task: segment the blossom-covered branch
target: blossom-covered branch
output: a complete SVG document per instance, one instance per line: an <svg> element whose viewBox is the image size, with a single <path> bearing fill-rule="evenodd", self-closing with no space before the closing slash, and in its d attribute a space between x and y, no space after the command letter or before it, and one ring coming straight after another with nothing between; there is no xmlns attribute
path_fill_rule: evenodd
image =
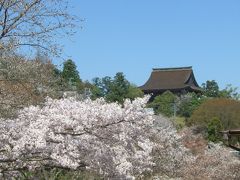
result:
<svg viewBox="0 0 240 180"><path fill-rule="evenodd" d="M151 156L153 145L149 138L153 122L152 114L146 111L144 107L149 97L142 98L144 99L139 98L132 102L126 100L123 107L116 103L107 104L102 98L95 101L88 99L84 101L77 101L73 99L63 99L59 100L47 99L44 107L31 107L21 110L17 119L11 120L4 120L0 125L1 136L0 137L1 143L0 147L2 151L0 158L0 169L3 171L13 170L24 167L32 169L45 165L77 169L81 167L85 164L85 168L89 168L108 177L132 177L145 171L150 171L153 164ZM34 154L38 154L36 159Z"/></svg>

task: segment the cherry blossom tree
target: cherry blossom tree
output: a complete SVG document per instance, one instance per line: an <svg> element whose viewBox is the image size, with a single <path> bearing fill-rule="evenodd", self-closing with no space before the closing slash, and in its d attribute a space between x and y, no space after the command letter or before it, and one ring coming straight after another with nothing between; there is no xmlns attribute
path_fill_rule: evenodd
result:
<svg viewBox="0 0 240 180"><path fill-rule="evenodd" d="M150 139L153 122L152 113L146 111L144 107L149 97L139 98L132 102L126 100L123 107L116 103L107 104L103 99L79 101L70 98L58 100L47 99L44 107L35 106L31 106L20 111L18 119L9 120L2 120L0 126L0 153L0 167L1 173L14 172L25 168L34 169L43 166L61 167L75 169L84 168L93 170L107 177L132 178L152 169L153 161L151 154L154 143Z"/></svg>
<svg viewBox="0 0 240 180"><path fill-rule="evenodd" d="M43 102L46 96L56 97L59 92L60 86L58 86L58 82L62 79L54 72L55 66L49 61L43 62L37 58L33 60L27 60L20 56L10 56L12 57L0 59L0 117L8 117L15 116L17 110L24 107L32 105L36 105Z"/></svg>
<svg viewBox="0 0 240 180"><path fill-rule="evenodd" d="M0 52L8 51L14 49L18 49L23 46L34 47L40 48L41 50L49 52L55 54L59 54L59 47L54 41L55 37L60 37L72 34L73 32L74 23L76 18L69 13L68 8L68 4L67 0L0 0Z"/></svg>
<svg viewBox="0 0 240 180"><path fill-rule="evenodd" d="M104 99L78 101L73 98L68 98L56 100L50 98L46 99L44 106L32 106L22 109L16 119L0 119L0 177L4 178L21 177L20 172L27 170L33 172L43 167L71 169L76 170L89 170L101 175L107 179L138 179L143 178L145 174L151 174L153 179L174 178L192 179L196 178L211 179L233 179L239 178L240 161L230 153L228 149L222 146L213 144L210 149L206 144L202 146L202 152L196 154L191 151L191 146L186 146L183 140L187 137L194 139L195 135L187 132L180 134L167 119L160 116L154 116L152 112L144 108L149 97L135 99L134 101L126 100L122 106L116 103L106 103ZM200 141L197 137L196 141Z"/></svg>

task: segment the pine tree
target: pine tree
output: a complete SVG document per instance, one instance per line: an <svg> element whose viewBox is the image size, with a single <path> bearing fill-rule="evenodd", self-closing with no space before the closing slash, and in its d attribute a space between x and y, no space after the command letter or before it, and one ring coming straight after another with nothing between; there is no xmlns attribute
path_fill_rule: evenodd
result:
<svg viewBox="0 0 240 180"><path fill-rule="evenodd" d="M69 88L78 87L82 84L82 82L80 78L79 73L77 70L77 67L74 62L70 59L65 62L64 61L64 65L62 73L62 77L66 84L68 84L68 86Z"/></svg>

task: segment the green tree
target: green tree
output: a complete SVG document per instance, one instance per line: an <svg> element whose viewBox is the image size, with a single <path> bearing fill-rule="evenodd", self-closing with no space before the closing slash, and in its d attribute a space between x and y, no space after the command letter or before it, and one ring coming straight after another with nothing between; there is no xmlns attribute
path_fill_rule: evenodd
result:
<svg viewBox="0 0 240 180"><path fill-rule="evenodd" d="M143 97L144 95L143 91L136 86L137 85L131 84L130 85L128 91L127 95L126 93L126 98L128 98L132 100L138 97Z"/></svg>
<svg viewBox="0 0 240 180"><path fill-rule="evenodd" d="M205 99L201 96L194 93L188 93L188 94L180 98L180 102L178 107L178 111L177 114L182 117L188 118L192 115L193 111L197 109L201 104L204 100Z"/></svg>
<svg viewBox="0 0 240 180"><path fill-rule="evenodd" d="M102 78L94 78L93 80L92 95L92 99L95 99L100 97L104 97L107 101L112 102L116 102L123 103L126 98L128 98L132 100L136 98L137 97L141 97L144 95L142 91L134 85L129 82L125 77L123 73L120 72L115 75L114 79L111 79L113 78L107 76L101 79Z"/></svg>
<svg viewBox="0 0 240 180"><path fill-rule="evenodd" d="M92 95L92 99L101 98L99 97L104 97L108 94L110 90L110 86L112 82L112 81L111 77L107 76L103 78L102 79L97 77L98 78L94 78L93 81Z"/></svg>
<svg viewBox="0 0 240 180"><path fill-rule="evenodd" d="M219 98L228 98L237 100L240 99L240 95L237 90L239 89L236 87L234 87L230 84L229 84L222 90L219 89L218 83L214 80L209 81L209 80L202 84L204 92L203 95L207 96L205 97L210 97L214 98L218 97Z"/></svg>
<svg viewBox="0 0 240 180"><path fill-rule="evenodd" d="M106 98L107 101L112 102L116 102L123 103L125 98L127 98L127 95L129 91L130 84L125 78L124 74L122 72L118 72L115 76L112 82L109 87L109 93L107 93Z"/></svg>
<svg viewBox="0 0 240 180"><path fill-rule="evenodd" d="M63 69L62 73L62 77L67 87L65 88L70 89L72 90L75 86L77 89L77 90L81 90L83 89L83 85L79 75L79 72L77 71L77 67L74 62L70 59L66 61L65 60Z"/></svg>
<svg viewBox="0 0 240 180"><path fill-rule="evenodd" d="M238 88L236 87L232 87L231 83L230 85L229 83L224 89L220 91L220 97L227 98L236 99L234 100L239 100L240 96L240 94L237 92Z"/></svg>
<svg viewBox="0 0 240 180"><path fill-rule="evenodd" d="M174 105L176 98L176 97L172 92L168 91L167 91L162 94L158 96L155 97L152 103L148 104L150 105L148 106L153 108L155 113L157 114L161 114L160 113L168 117L173 116L174 114Z"/></svg>
<svg viewBox="0 0 240 180"><path fill-rule="evenodd" d="M220 95L219 87L217 82L214 80L207 80L209 81L205 81L207 82L202 84L204 92L203 94L208 97L219 97Z"/></svg>

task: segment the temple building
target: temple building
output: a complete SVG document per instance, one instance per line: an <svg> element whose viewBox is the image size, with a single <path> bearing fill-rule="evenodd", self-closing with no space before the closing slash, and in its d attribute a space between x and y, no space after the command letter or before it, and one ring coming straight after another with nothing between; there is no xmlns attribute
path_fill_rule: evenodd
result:
<svg viewBox="0 0 240 180"><path fill-rule="evenodd" d="M181 95L182 94L186 94L184 93L191 92L200 93L202 90L199 86L194 76L194 74L191 65L190 67L186 67L168 68L153 68L153 70L150 77L146 83L142 86L138 87L146 94L153 94L154 97L168 90L175 94Z"/></svg>

